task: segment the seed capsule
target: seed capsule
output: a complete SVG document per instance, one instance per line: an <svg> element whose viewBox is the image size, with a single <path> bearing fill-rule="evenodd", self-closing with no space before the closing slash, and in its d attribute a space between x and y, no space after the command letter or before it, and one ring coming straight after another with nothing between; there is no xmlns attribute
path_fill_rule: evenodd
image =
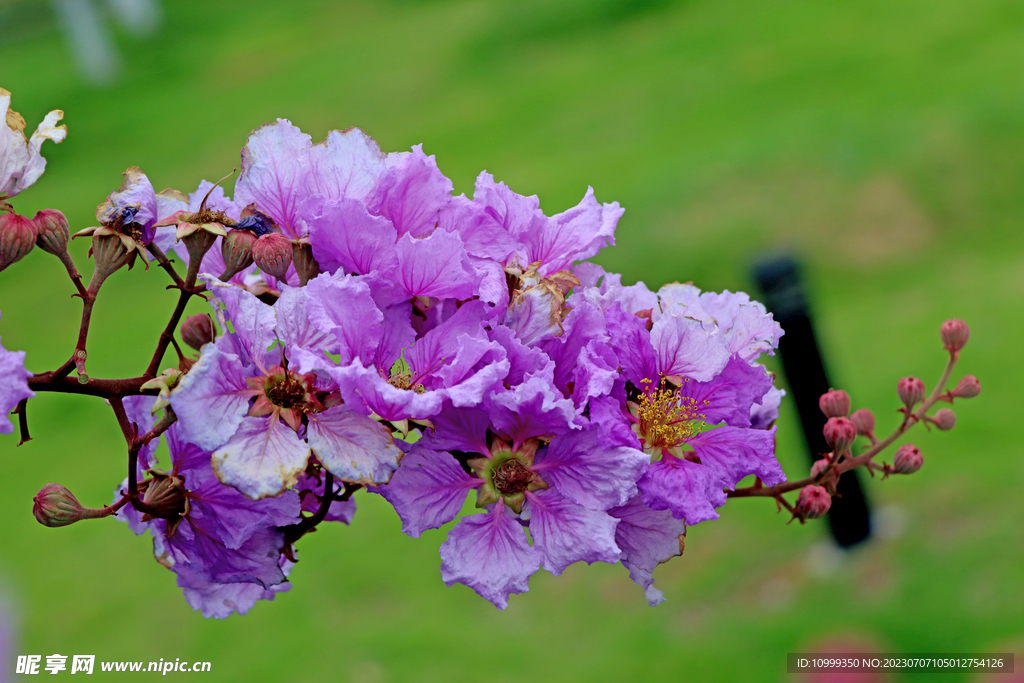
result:
<svg viewBox="0 0 1024 683"><path fill-rule="evenodd" d="M280 233L270 232L258 238L252 250L254 260L260 270L281 281L285 281L288 268L292 262L293 245L289 239Z"/></svg>

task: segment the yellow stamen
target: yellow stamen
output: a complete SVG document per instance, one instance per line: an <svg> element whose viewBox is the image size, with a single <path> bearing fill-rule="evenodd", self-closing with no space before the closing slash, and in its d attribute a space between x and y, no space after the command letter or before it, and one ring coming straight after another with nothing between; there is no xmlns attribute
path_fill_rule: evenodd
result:
<svg viewBox="0 0 1024 683"><path fill-rule="evenodd" d="M707 406L708 402L681 395L678 387L674 387L663 378L655 390L650 390L651 380L647 379L642 380L643 387L637 400L634 414L639 420L639 434L645 441L644 448L671 448L680 444L698 432L702 425L698 422L705 418L705 414L698 412L702 405Z"/></svg>

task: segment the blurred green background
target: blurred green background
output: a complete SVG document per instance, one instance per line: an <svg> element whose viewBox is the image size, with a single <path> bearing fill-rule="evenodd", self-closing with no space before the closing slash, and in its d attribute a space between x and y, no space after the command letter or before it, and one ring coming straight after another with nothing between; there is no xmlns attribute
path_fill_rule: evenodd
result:
<svg viewBox="0 0 1024 683"><path fill-rule="evenodd" d="M806 0L382 0L364 3L166 0L159 30L145 38L114 28L124 67L115 81L97 88L82 80L48 2L0 3L0 81L32 129L49 109L63 108L70 135L59 147L46 143L47 173L13 203L23 215L50 206L64 210L76 230L86 226L127 165L140 165L156 186L189 190L234 168L249 130L286 116L319 141L329 129L360 126L390 152L421 142L462 193L484 168L522 194L537 194L549 215L575 204L591 184L600 199L625 206L615 246L596 259L631 282L693 281L704 289L753 289L749 264L766 250L792 249L805 260L818 331L834 382L877 414L880 432L896 426L896 380L910 374L935 382L944 361L937 327L949 316L967 319L973 334L956 375L976 374L985 388L981 398L955 406L960 422L951 433L913 433L927 464L916 476L866 482L879 532L871 543L845 555L831 548L823 522L788 526L769 500L733 500L719 519L690 529L686 553L655 572L669 601L652 610L620 565L573 566L559 579L543 573L501 613L463 586L443 586L437 552L447 528L409 540L386 502L363 494L354 526L329 525L302 541L291 592L224 621L205 620L186 605L169 572L152 560L150 541L109 520L56 529L41 528L30 514L32 495L50 480L65 484L87 505L103 505L124 476L124 445L111 412L97 399L47 394L30 402L33 441L15 449L16 435L0 439L0 580L19 636L14 653L96 654L98 660L209 660L204 680L393 681L785 681L785 654L842 637L879 652L1019 651L1024 632L1024 472L1018 431L1024 370L1018 360L1024 296L1024 5L1002 0L845 0L823 3ZM0 276L0 335L6 349L28 349L27 366L37 372L57 367L73 348L80 307L58 261L38 250ZM96 307L88 365L92 376L133 376L143 369L175 298L159 268L115 274ZM807 460L792 406L786 402L779 424L778 454L790 477L804 477ZM889 680L970 681L952 673L896 676ZM80 240L72 248L83 274L92 269Z"/></svg>

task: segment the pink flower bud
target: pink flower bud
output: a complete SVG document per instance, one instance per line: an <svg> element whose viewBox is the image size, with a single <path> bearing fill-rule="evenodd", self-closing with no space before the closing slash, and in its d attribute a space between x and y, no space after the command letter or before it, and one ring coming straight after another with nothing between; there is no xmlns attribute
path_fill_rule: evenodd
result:
<svg viewBox="0 0 1024 683"><path fill-rule="evenodd" d="M951 352L957 352L965 346L969 338L969 327L963 320L957 319L951 319L942 323L940 330L942 340L945 348Z"/></svg>
<svg viewBox="0 0 1024 683"><path fill-rule="evenodd" d="M943 431L947 431L955 427L956 419L955 413L950 409L944 408L937 411L931 420L936 427Z"/></svg>
<svg viewBox="0 0 1024 683"><path fill-rule="evenodd" d="M868 408L861 408L854 412L850 417L857 430L858 434L870 437L873 433L875 426L875 419L873 414Z"/></svg>
<svg viewBox="0 0 1024 683"><path fill-rule="evenodd" d="M850 406L850 399L848 395L845 391L832 389L821 396L819 400L819 407L826 417L845 417L849 414Z"/></svg>
<svg viewBox="0 0 1024 683"><path fill-rule="evenodd" d="M229 231L227 235L222 241L222 256L225 263L225 271L221 275L219 279L226 282L237 273L253 264L253 247L257 240L256 234L246 229L235 229Z"/></svg>
<svg viewBox="0 0 1024 683"><path fill-rule="evenodd" d="M915 377L905 377L898 381L898 394L900 399L908 409L912 410L915 405L923 400L925 392L925 386L922 380Z"/></svg>
<svg viewBox="0 0 1024 683"><path fill-rule="evenodd" d="M796 507L797 513L807 519L817 519L827 513L831 505L831 497L823 487L814 485L808 485L803 488L798 496Z"/></svg>
<svg viewBox="0 0 1024 683"><path fill-rule="evenodd" d="M897 449L894 457L893 468L894 471L901 474L910 474L919 470L923 463L923 457L920 450L911 444L905 444Z"/></svg>
<svg viewBox="0 0 1024 683"><path fill-rule="evenodd" d="M66 252L69 239L69 228L67 219L61 211L53 209L45 209L36 213L32 221L37 234L36 245L45 252L59 256Z"/></svg>
<svg viewBox="0 0 1024 683"><path fill-rule="evenodd" d="M818 477L820 474L828 469L830 465L828 458L823 458L816 461L813 464L810 471L810 477Z"/></svg>
<svg viewBox="0 0 1024 683"><path fill-rule="evenodd" d="M965 398L970 398L978 396L981 390L980 383L976 377L972 375L967 375L961 379L952 393L953 397Z"/></svg>
<svg viewBox="0 0 1024 683"><path fill-rule="evenodd" d="M288 268L292 264L293 252L292 241L280 233L271 232L259 237L252 249L254 260L260 270L284 282Z"/></svg>
<svg viewBox="0 0 1024 683"><path fill-rule="evenodd" d="M0 217L0 272L28 254L36 244L36 231L32 221L23 216L13 213L2 213Z"/></svg>
<svg viewBox="0 0 1024 683"><path fill-rule="evenodd" d="M200 350L203 345L214 341L215 337L215 332L213 323L211 317L207 314L197 314L187 318L182 324L180 328L181 336L184 342L194 349Z"/></svg>
<svg viewBox="0 0 1024 683"><path fill-rule="evenodd" d="M827 422L823 429L823 433L827 442L833 453L839 454L848 451L856 439L857 434L857 430L853 423L847 417L832 417Z"/></svg>
<svg viewBox="0 0 1024 683"><path fill-rule="evenodd" d="M58 484L50 483L43 487L34 498L33 513L39 523L49 527L61 527L71 524L87 517L86 510L68 489Z"/></svg>

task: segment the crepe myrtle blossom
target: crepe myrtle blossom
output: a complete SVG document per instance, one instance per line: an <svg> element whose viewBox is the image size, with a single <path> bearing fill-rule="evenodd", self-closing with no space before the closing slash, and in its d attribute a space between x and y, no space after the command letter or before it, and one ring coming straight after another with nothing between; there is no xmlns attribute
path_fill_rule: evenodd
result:
<svg viewBox="0 0 1024 683"><path fill-rule="evenodd" d="M388 485L373 489L391 502L402 519L404 532L416 538L424 530L441 526L458 516L467 492L475 489L481 514L462 517L441 547L442 577L447 584L463 583L503 609L509 594L528 591L528 578L542 566L557 576L573 562L616 562L623 556L615 537L618 520L609 510L626 504L636 492L636 482L648 458L630 445L631 435L625 418L589 421L578 416L571 402L563 398L545 377L531 377L514 389L492 393L483 407L444 410L433 422L433 431L414 445ZM529 528L533 543L529 543L523 527Z"/></svg>
<svg viewBox="0 0 1024 683"><path fill-rule="evenodd" d="M613 242L622 210L617 203L600 203L590 187L576 206L549 216L536 196L519 195L487 172L480 173L470 196L454 194L452 183L421 146L388 154L358 128L331 132L319 144L283 118L252 131L241 152L241 171L230 197L218 184L202 181L190 195L171 189L158 193L137 166L97 210L99 225L78 233L92 236L96 270L87 290L60 240L64 234L57 212L6 221L11 266L40 238L60 258L84 304L73 357L55 370L33 375L24 370L24 352L0 351L0 433L14 431L7 414L18 405L22 441L29 440L26 400L45 390L107 398L127 443L128 475L111 506L85 509L65 487L49 483L37 496L37 520L55 527L117 514L135 533L152 535L156 558L174 572L189 604L210 618L243 612L287 589L297 541L325 521L353 522L356 491L364 488L389 500L410 537L451 524L440 551L442 581L469 587L502 609L541 567L558 576L573 562L620 562L652 606L665 599L653 580L656 566L682 553L688 526L716 518L728 497L771 497L802 523L824 511L785 498L796 491L818 491L828 501L842 472L862 466L890 475L915 473L923 456L878 465L871 460L918 422L954 429L957 420L948 409L929 414L936 401L961 401L981 394L978 379L967 375L952 392L945 387L970 334L965 322L948 320L940 335L950 362L931 393L920 380L903 395L901 426L883 440L865 407L852 413L856 427L800 481L787 481L774 455L775 422L783 393L759 361L776 348L783 331L764 307L741 292L707 292L677 282L653 291L587 261ZM92 307L104 278L145 250L172 279L178 300L145 370L116 379L93 379L83 372ZM8 116L0 131L0 209L43 170L38 146L64 136L55 111L27 142L20 117L9 111L9 93L0 91ZM211 303L214 316L185 318L192 296ZM159 439L166 438L171 461L156 462ZM200 353L186 358L177 338ZM461 514L471 493L477 512ZM828 413L847 414L854 398ZM178 363L161 367L172 348ZM866 451L851 440L869 439Z"/></svg>
<svg viewBox="0 0 1024 683"><path fill-rule="evenodd" d="M410 321L412 310L408 302L392 305L381 312L373 303L368 285L348 275L340 279L322 275L308 285L310 319L319 329L332 331L337 343L339 361L336 365L325 358L301 353L299 368L326 372L338 385L347 406L392 422L430 418L439 412L445 399L457 407L479 405L486 391L505 377L510 367L503 346L489 339L482 323L487 305L479 301L466 302L448 318L418 339Z"/></svg>
<svg viewBox="0 0 1024 683"><path fill-rule="evenodd" d="M154 507L161 516L143 515L129 505L116 514L138 535L148 532L152 536L156 560L177 574L178 582L190 606L209 617L223 618L234 612L244 614L260 599L272 600L276 594L291 588L285 580L293 564L282 550L286 545L285 535L276 527L293 523L298 517L300 506L299 496L291 491L274 498L254 501L218 480L211 467L211 453L181 439L175 424L164 433L170 451L171 467L169 471L158 470L152 460L155 441L140 460L142 500ZM132 397L124 401L129 418L146 428L152 427L151 408L153 397ZM126 480L115 493L115 501L128 488Z"/></svg>
<svg viewBox="0 0 1024 683"><path fill-rule="evenodd" d="M0 87L0 111L4 111L4 121L0 122L0 208L9 205L4 201L15 196L35 183L45 170L46 160L41 154L41 148L44 140L51 140L56 143L62 142L67 134L67 126L57 124L63 117L63 110L53 110L47 114L31 136L27 140L24 132L26 125L24 118L17 112L10 108L12 93Z"/></svg>
<svg viewBox="0 0 1024 683"><path fill-rule="evenodd" d="M389 431L376 422L339 404L337 389L326 376L290 370L291 350L312 347L337 352L340 346L308 321L304 312L307 302L306 289L286 288L274 306L269 306L241 288L214 284L213 293L223 305L222 329L230 325L235 329L203 347L200 359L182 379L169 397L184 438L214 452L212 461L218 478L254 499L276 496L295 484L314 451L326 469L345 482L386 483L401 456Z"/></svg>
<svg viewBox="0 0 1024 683"><path fill-rule="evenodd" d="M655 458L638 484L642 500L654 510L670 510L675 518L694 524L719 517L715 509L726 502L725 489L733 489L744 477L754 474L770 486L786 480L774 456L774 429L751 429L751 407L767 394L773 381L761 366L753 365L734 352L730 340L707 331L697 319L666 313L653 322L649 332L642 318L624 313L616 303L608 311L609 332L625 378L629 381L631 397L627 405L635 433L643 450Z"/></svg>
<svg viewBox="0 0 1024 683"><path fill-rule="evenodd" d="M125 249L134 257L136 253L141 254L144 260L148 259L145 248L152 240L154 235L154 226L158 219L158 209L157 196L149 179L139 168L132 166L123 173L124 180L119 190L110 194L105 202L97 207L96 218L100 225L83 229L72 237L91 236L95 237L112 236L118 237Z"/></svg>

